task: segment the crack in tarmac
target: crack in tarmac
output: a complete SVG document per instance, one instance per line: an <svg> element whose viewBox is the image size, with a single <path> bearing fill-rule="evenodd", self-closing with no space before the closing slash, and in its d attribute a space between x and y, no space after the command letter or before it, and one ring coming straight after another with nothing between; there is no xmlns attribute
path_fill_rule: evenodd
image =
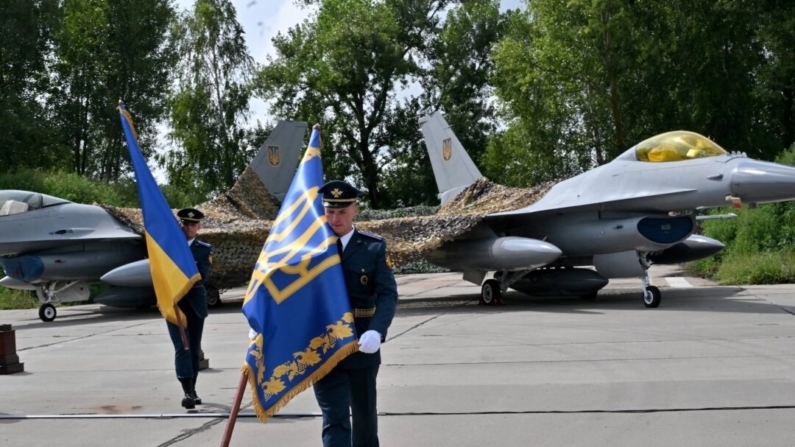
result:
<svg viewBox="0 0 795 447"><path fill-rule="evenodd" d="M411 327L402 332L391 337L386 340L388 341L393 340L419 327L444 315L451 311L467 305L469 303L465 303L455 306L447 308L444 312L427 319Z"/></svg>

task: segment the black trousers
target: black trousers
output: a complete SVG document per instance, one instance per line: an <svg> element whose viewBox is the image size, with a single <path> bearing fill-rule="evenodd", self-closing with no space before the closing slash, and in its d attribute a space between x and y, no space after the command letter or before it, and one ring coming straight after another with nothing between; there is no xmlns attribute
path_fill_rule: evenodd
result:
<svg viewBox="0 0 795 447"><path fill-rule="evenodd" d="M195 379L198 376L201 345L204 323L204 318L200 318L189 304L183 299L177 304L186 316L187 320L187 327L185 330L190 349L186 351L183 345L178 325L167 322L168 331L175 350L175 367L177 378Z"/></svg>
<svg viewBox="0 0 795 447"><path fill-rule="evenodd" d="M322 441L324 447L378 447L376 395L376 377L380 366L376 366L357 369L344 369L337 367L314 385L314 391L323 415Z"/></svg>

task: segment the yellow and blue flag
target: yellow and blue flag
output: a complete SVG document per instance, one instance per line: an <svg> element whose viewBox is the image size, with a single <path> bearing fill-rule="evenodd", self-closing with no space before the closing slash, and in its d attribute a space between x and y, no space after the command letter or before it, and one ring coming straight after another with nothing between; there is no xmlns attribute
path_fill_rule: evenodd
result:
<svg viewBox="0 0 795 447"><path fill-rule="evenodd" d="M255 412L260 419L266 421L295 396L328 373L336 364L358 349L354 323L336 243L338 238L327 224L320 189L323 179L319 129L317 124L312 132L310 142L255 266L242 309L252 329L258 333L250 345L242 369L251 387Z"/></svg>
<svg viewBox="0 0 795 447"><path fill-rule="evenodd" d="M185 325L186 319L176 304L201 278L183 232L149 169L137 143L137 135L134 128L132 118L121 101L119 107L121 121L135 174L137 188L144 221L146 245L150 261L150 268L156 294L158 307L163 317L172 323Z"/></svg>

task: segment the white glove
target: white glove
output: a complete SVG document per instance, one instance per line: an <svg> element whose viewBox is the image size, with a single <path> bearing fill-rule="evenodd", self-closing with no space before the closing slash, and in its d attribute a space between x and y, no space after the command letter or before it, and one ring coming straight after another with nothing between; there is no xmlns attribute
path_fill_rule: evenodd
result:
<svg viewBox="0 0 795 447"><path fill-rule="evenodd" d="M252 327L249 332L249 336L250 340L254 340L257 336L258 334Z"/></svg>
<svg viewBox="0 0 795 447"><path fill-rule="evenodd" d="M381 339L381 334L374 330L368 330L362 334L358 341L359 347L359 351L368 354L372 354L376 352L380 349Z"/></svg>

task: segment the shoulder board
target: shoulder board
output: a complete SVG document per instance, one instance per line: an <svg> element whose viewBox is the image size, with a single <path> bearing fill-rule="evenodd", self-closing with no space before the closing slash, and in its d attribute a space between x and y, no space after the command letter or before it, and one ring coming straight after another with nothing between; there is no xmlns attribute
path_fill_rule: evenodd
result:
<svg viewBox="0 0 795 447"><path fill-rule="evenodd" d="M366 231L360 230L357 231L362 235L365 236L381 241L385 240L384 239L382 236L371 233Z"/></svg>
<svg viewBox="0 0 795 447"><path fill-rule="evenodd" d="M209 248L212 248L212 245L206 242L199 240L197 240L197 243L202 246Z"/></svg>

